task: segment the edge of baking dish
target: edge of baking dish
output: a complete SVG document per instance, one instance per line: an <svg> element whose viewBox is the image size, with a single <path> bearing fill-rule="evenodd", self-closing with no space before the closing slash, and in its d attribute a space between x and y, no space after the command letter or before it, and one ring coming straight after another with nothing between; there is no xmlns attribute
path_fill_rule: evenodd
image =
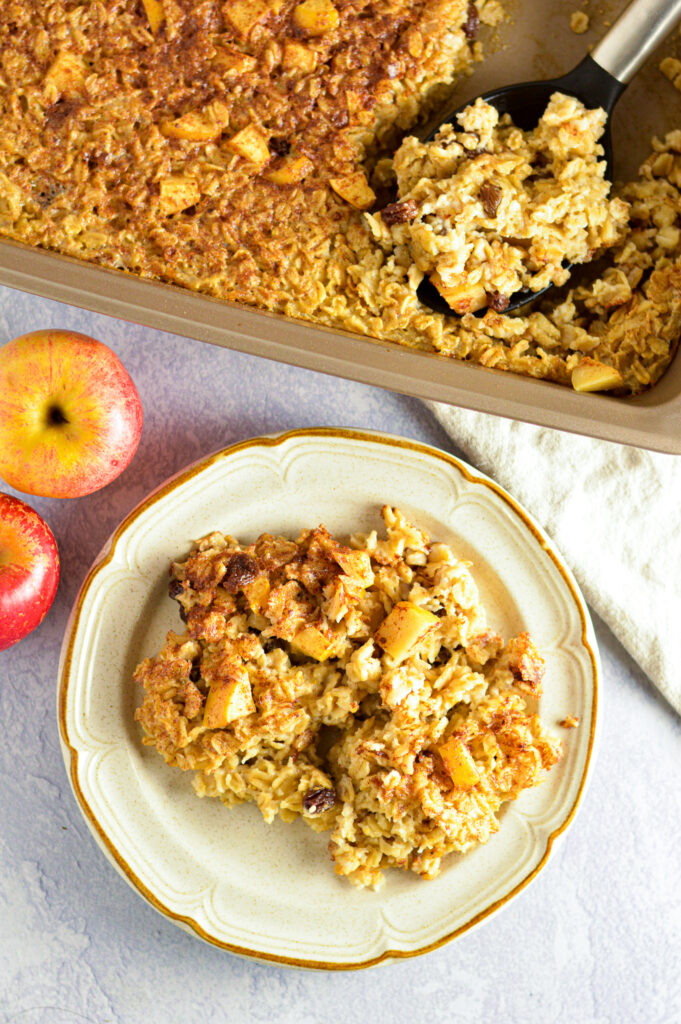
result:
<svg viewBox="0 0 681 1024"><path fill-rule="evenodd" d="M675 358L663 378L646 393L629 398L577 393L561 385L488 368L340 330L310 324L280 315L227 302L177 286L142 278L2 238L0 242L0 284L124 320L259 356L419 397L608 440L673 454L681 454L681 360Z"/></svg>

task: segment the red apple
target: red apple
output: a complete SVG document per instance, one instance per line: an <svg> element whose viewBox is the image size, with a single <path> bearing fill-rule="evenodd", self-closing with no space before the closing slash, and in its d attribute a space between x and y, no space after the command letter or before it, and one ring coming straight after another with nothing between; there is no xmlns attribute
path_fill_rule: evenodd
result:
<svg viewBox="0 0 681 1024"><path fill-rule="evenodd" d="M135 385L117 355L103 343L79 333L65 330L42 330L18 337L0 349L0 476L13 487L26 493L55 497L78 497L100 489L120 474L130 462L138 446L143 424L142 406Z"/></svg>
<svg viewBox="0 0 681 1024"><path fill-rule="evenodd" d="M59 582L59 557L55 539L50 529L38 513L20 499L5 493L0 493L0 651L5 649L23 638L41 622L52 604Z"/></svg>

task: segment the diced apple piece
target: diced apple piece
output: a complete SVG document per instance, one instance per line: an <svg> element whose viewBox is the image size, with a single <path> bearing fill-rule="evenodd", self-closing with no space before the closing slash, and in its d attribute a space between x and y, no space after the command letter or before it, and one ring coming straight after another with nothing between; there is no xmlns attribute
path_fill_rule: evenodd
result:
<svg viewBox="0 0 681 1024"><path fill-rule="evenodd" d="M436 748L443 762L446 771L455 785L462 789L468 789L480 782L480 776L467 746L460 738L452 736L448 741Z"/></svg>
<svg viewBox="0 0 681 1024"><path fill-rule="evenodd" d="M430 273L430 281L443 297L452 310L460 315L470 312L474 312L485 307L487 303L487 297L486 292L482 284L464 281L456 284L446 284L437 270Z"/></svg>
<svg viewBox="0 0 681 1024"><path fill-rule="evenodd" d="M255 712L256 710L249 681L245 672L236 678L219 680L211 685L205 702L203 724L207 729L217 729L226 727L230 722Z"/></svg>
<svg viewBox="0 0 681 1024"><path fill-rule="evenodd" d="M396 661L403 661L424 638L439 625L439 619L430 612L408 601L404 601L396 604L380 625L375 635L375 641Z"/></svg>
<svg viewBox="0 0 681 1024"><path fill-rule="evenodd" d="M247 602L251 610L259 614L264 614L269 596L270 592L270 585L268 579L264 576L259 576L251 582L243 585L242 589Z"/></svg>
<svg viewBox="0 0 681 1024"><path fill-rule="evenodd" d="M302 44L295 41L287 41L284 45L282 60L282 64L285 71L293 72L298 71L302 73L310 73L315 70L317 62L317 56L315 52Z"/></svg>
<svg viewBox="0 0 681 1024"><path fill-rule="evenodd" d="M376 200L375 194L368 184L366 177L363 172L359 171L343 177L330 179L330 185L339 196L355 208L362 210L370 208Z"/></svg>
<svg viewBox="0 0 681 1024"><path fill-rule="evenodd" d="M143 5L149 24L152 34L156 35L165 19L165 12L163 6L162 0L142 0Z"/></svg>
<svg viewBox="0 0 681 1024"><path fill-rule="evenodd" d="M243 53L235 47L220 47L213 58L212 63L218 70L226 74L245 74L251 71L255 68L257 63L255 58L249 54Z"/></svg>
<svg viewBox="0 0 681 1024"><path fill-rule="evenodd" d="M309 626L297 633L291 642L292 649L318 661L324 661L331 655L334 645L333 639L325 636L320 630L313 626Z"/></svg>
<svg viewBox="0 0 681 1024"><path fill-rule="evenodd" d="M294 184L304 179L313 170L313 164L306 156L290 156L284 158L279 166L268 172L266 176L268 180L278 185Z"/></svg>
<svg viewBox="0 0 681 1024"><path fill-rule="evenodd" d="M371 560L368 552L342 548L333 552L334 559L348 576L356 577L364 588L371 586L374 581L374 574L371 565Z"/></svg>
<svg viewBox="0 0 681 1024"><path fill-rule="evenodd" d="M236 2L230 2L223 4L223 12L225 17L240 38L246 39L254 27L260 22L264 20L272 8L265 0L236 0Z"/></svg>
<svg viewBox="0 0 681 1024"><path fill-rule="evenodd" d="M572 372L571 381L573 388L579 392L589 392L609 389L621 386L623 382L622 376L616 368L601 363L589 357L584 357Z"/></svg>
<svg viewBox="0 0 681 1024"><path fill-rule="evenodd" d="M84 61L77 55L69 51L61 51L52 63L45 76L45 85L54 88L63 96L70 96L83 92L87 67Z"/></svg>
<svg viewBox="0 0 681 1024"><path fill-rule="evenodd" d="M270 158L270 153L267 141L261 131L255 124L251 124L239 132L226 142L226 147L257 166L263 166Z"/></svg>
<svg viewBox="0 0 681 1024"><path fill-rule="evenodd" d="M214 140L221 134L222 128L205 120L197 113L189 113L173 121L163 122L160 127L162 134L170 138L174 138L197 142L204 142Z"/></svg>
<svg viewBox="0 0 681 1024"><path fill-rule="evenodd" d="M217 101L207 105L202 111L191 111L171 121L162 122L160 128L162 133L167 137L181 139L196 142L205 142L217 139L229 122L229 111L226 105Z"/></svg>
<svg viewBox="0 0 681 1024"><path fill-rule="evenodd" d="M304 0L293 9L293 21L297 27L303 30L310 35L317 36L323 35L337 27L340 19L338 12L330 0Z"/></svg>
<svg viewBox="0 0 681 1024"><path fill-rule="evenodd" d="M200 198L200 192L194 179L181 176L171 176L160 180L160 188L161 210L166 215L179 212L197 203Z"/></svg>

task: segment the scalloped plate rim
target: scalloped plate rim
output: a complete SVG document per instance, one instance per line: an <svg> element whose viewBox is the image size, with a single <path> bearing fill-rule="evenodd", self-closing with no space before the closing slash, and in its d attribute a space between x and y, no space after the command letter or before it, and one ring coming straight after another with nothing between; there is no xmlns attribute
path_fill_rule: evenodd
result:
<svg viewBox="0 0 681 1024"><path fill-rule="evenodd" d="M593 762L599 723L598 713L600 664L597 643L587 607L576 582L552 543L530 514L494 481L461 459L433 446L395 435L350 428L321 427L298 429L246 439L218 450L185 466L156 487L129 512L107 540L85 577L73 605L67 624L59 661L57 703L60 742L69 781L81 811L98 845L125 880L159 912L186 931L218 947L240 956L285 966L329 970L361 969L424 954L440 947L489 918L518 895L538 874L546 864L557 839L563 835L574 818L587 784ZM582 645L588 653L591 665L591 719L581 778L572 805L560 822L546 837L545 849L539 861L519 883L452 931L413 949L385 949L378 955L346 962L314 960L243 947L212 935L191 915L180 913L164 905L139 877L118 850L99 821L81 787L78 769L78 749L71 740L67 722L68 687L76 637L80 624L80 613L87 594L99 574L114 558L117 546L131 526L152 506L183 484L217 463L250 448L272 449L285 443L321 438L331 442L341 439L408 449L457 471L467 482L487 486L510 507L554 564L579 614L582 626Z"/></svg>

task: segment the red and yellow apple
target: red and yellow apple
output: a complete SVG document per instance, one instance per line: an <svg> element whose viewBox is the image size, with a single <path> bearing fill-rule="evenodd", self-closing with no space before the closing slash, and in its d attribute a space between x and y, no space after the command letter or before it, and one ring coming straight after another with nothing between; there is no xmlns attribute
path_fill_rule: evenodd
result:
<svg viewBox="0 0 681 1024"><path fill-rule="evenodd" d="M80 333L63 330L41 330L16 338L0 348L0 476L15 489L35 495L70 498L88 494L108 484L126 468L137 449L143 427L143 411L137 389L118 356L106 345Z"/></svg>
<svg viewBox="0 0 681 1024"><path fill-rule="evenodd" d="M22 500L5 493L0 493L0 650L4 650L24 637L39 625L52 604L59 582L59 556L54 536L42 517Z"/></svg>

